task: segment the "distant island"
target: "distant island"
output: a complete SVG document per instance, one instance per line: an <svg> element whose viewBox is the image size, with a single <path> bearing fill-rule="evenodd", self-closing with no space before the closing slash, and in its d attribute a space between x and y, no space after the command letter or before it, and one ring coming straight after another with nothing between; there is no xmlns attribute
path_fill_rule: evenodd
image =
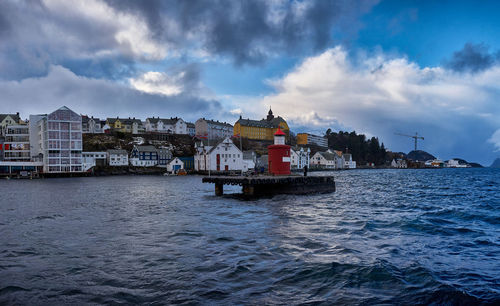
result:
<svg viewBox="0 0 500 306"><path fill-rule="evenodd" d="M489 166L492 168L500 168L500 158L498 158Z"/></svg>

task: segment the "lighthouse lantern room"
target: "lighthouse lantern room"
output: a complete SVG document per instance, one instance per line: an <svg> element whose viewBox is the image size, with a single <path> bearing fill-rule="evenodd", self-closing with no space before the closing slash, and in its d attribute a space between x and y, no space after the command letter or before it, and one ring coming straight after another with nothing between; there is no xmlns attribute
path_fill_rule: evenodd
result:
<svg viewBox="0 0 500 306"><path fill-rule="evenodd" d="M290 153L290 146L285 144L285 139L286 135L278 126L278 129L274 135L274 144L269 146L268 147L268 163L269 173L273 175L290 175L291 162Z"/></svg>

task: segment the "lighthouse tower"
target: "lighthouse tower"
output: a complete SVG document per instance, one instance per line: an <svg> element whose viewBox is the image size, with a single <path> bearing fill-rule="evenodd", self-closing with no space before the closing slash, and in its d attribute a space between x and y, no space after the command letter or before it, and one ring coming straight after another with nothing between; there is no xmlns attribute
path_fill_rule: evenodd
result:
<svg viewBox="0 0 500 306"><path fill-rule="evenodd" d="M290 146L285 144L285 139L286 135L278 126L278 129L274 135L274 144L269 146L268 147L268 163L269 173L273 175L290 175L291 162L290 155Z"/></svg>

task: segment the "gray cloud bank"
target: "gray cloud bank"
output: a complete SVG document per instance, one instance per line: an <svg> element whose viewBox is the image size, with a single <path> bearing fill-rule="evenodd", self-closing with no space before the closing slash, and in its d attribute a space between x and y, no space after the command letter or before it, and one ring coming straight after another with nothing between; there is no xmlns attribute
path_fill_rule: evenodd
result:
<svg viewBox="0 0 500 306"><path fill-rule="evenodd" d="M20 111L23 118L35 113L46 113L65 105L77 112L91 115L104 117L108 116L112 117L117 116L127 117L132 116L143 119L152 116L161 116L165 117L176 116L180 114L190 114L185 120L194 120L205 114L223 114L220 103L214 100L204 99L185 92L169 96L145 93L111 81L85 78L76 75L67 69L60 66L51 66L47 77L37 78L31 78L20 81L0 81L0 102L3 112L13 112Z"/></svg>

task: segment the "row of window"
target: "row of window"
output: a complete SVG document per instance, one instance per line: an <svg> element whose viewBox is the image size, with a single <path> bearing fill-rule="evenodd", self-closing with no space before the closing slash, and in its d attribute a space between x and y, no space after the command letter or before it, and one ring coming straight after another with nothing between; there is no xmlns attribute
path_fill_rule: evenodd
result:
<svg viewBox="0 0 500 306"><path fill-rule="evenodd" d="M49 166L49 172L81 172L82 170L82 166Z"/></svg>

